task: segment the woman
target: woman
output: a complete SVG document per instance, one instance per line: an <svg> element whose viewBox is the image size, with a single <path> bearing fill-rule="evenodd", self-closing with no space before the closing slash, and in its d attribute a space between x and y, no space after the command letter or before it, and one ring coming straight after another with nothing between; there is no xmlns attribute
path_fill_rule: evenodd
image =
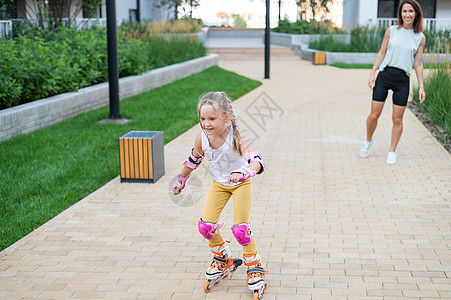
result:
<svg viewBox="0 0 451 300"><path fill-rule="evenodd" d="M425 95L423 81L423 61L422 57L425 44L425 38L422 32L422 23L423 15L420 5L414 0L403 0L398 7L398 21L396 25L390 27L386 30L382 44L375 61L368 81L369 87L373 90L371 110L366 122L367 136L366 140L360 151L360 158L368 157L370 148L374 141L373 136L388 93L389 88L393 91L393 111L392 115L393 125L392 131L391 144L386 161L387 164L395 164L397 161L396 148L400 139L403 129L403 117L407 103L410 89L409 85L412 66L414 66L419 85L419 98L421 104L425 99ZM380 71L375 81L375 75L377 68Z"/></svg>

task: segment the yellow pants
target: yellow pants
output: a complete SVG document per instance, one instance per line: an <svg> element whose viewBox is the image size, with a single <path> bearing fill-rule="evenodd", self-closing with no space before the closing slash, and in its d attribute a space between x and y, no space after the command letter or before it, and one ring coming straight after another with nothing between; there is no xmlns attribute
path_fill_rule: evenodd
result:
<svg viewBox="0 0 451 300"><path fill-rule="evenodd" d="M209 191L204 207L202 218L203 222L217 223L219 220L219 216L230 198L233 194L234 220L234 224L237 225L241 223L249 223L250 212L252 205L252 182L250 178L243 183L232 187L225 186L215 181L214 182ZM243 253L249 256L254 255L257 251L255 238L247 245L243 246ZM218 233L213 239L209 240L210 245L220 245L224 243L224 239L219 231Z"/></svg>

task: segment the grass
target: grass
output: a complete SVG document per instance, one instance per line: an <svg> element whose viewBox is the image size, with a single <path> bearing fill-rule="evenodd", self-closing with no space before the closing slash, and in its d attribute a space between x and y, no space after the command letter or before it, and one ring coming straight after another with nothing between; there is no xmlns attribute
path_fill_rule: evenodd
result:
<svg viewBox="0 0 451 300"><path fill-rule="evenodd" d="M165 144L190 128L198 122L196 109L197 101L201 94L211 91L225 91L232 99L236 99L262 84L259 82L216 67L212 68L151 91L121 101L120 108L123 117L131 120L127 125L101 124L97 122L108 117L109 107L84 113L74 118L44 129L25 135L18 136L0 143L0 200L0 250L4 249L105 184L119 174L117 141L120 136L132 130L164 131Z"/></svg>
<svg viewBox="0 0 451 300"><path fill-rule="evenodd" d="M373 64L355 64L339 63L338 63L330 65L332 66L340 68L349 69L372 69ZM437 65L435 64L426 64L422 67L425 69L432 69L437 68ZM414 71L411 73L414 74Z"/></svg>
<svg viewBox="0 0 451 300"><path fill-rule="evenodd" d="M434 68L425 79L424 83L426 99L421 105L419 104L418 93L418 87L414 88L413 96L415 108L421 111L420 117L427 127L431 130L434 135L449 152L451 149L451 63L442 63L440 64L436 64Z"/></svg>
<svg viewBox="0 0 451 300"><path fill-rule="evenodd" d="M355 64L339 63L338 63L330 65L332 66L340 68L349 69L372 69L373 64Z"/></svg>

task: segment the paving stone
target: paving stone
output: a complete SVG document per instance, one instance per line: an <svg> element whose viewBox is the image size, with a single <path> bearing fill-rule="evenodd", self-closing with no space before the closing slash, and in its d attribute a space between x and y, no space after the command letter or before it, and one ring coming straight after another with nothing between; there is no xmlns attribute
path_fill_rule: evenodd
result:
<svg viewBox="0 0 451 300"><path fill-rule="evenodd" d="M358 153L365 135L365 120L369 112L371 92L365 84L370 70L350 70L318 65L295 59L271 61L271 80L263 80L263 61L220 61L220 67L263 81L263 85L233 102L239 128L244 135L254 133L251 147L262 153L267 165L265 172L253 179L254 193L251 222L263 263L268 266L268 288L263 299L363 299L367 300L451 298L451 224L451 157L409 110L404 115L404 131L398 149L398 164L391 166L385 164L391 133L391 99L387 101L375 134L375 143L368 158L360 160ZM166 174L156 184L121 183L117 177L0 254L0 298L12 299L61 298L112 299L252 299L252 294L245 285L245 267L241 267L207 294L203 293L204 273L211 259L207 243L197 232L197 224L211 180L207 161L188 180L199 179L203 195L188 206L180 206L171 200L169 189L172 178L178 173L199 129L197 125L164 146ZM233 205L228 204L220 216L225 228L233 226ZM228 229L222 233L229 241L234 257L242 257L242 250ZM255 108L266 109L262 97L273 107L267 114L255 114Z"/></svg>

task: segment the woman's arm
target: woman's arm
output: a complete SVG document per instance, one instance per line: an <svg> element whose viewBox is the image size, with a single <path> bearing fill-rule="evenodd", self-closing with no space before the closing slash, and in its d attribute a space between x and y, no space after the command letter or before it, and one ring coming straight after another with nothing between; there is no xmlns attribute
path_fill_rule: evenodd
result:
<svg viewBox="0 0 451 300"><path fill-rule="evenodd" d="M425 99L424 83L423 76L423 53L425 45L425 38L423 35L423 38L417 51L414 58L414 66L418 81L419 85L419 95L420 105Z"/></svg>
<svg viewBox="0 0 451 300"><path fill-rule="evenodd" d="M375 84L375 75L376 71L382 62L386 54L387 49L390 36L390 28L388 28L385 33L380 49L373 65L368 82L369 86L372 90Z"/></svg>

